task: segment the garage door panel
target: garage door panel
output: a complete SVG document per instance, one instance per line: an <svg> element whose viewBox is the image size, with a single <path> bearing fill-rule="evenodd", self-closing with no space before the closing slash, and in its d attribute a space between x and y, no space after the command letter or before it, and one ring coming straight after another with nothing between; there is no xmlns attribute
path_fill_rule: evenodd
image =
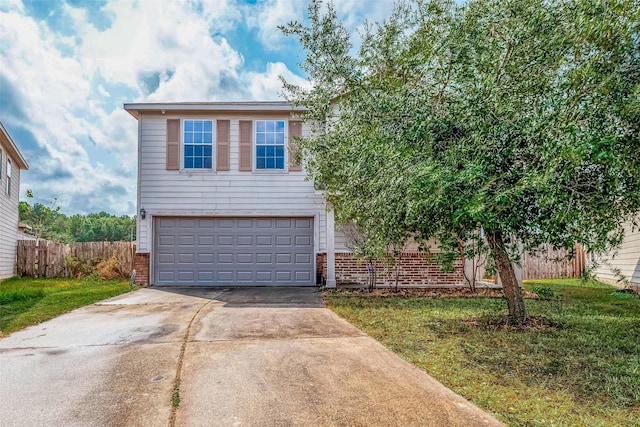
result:
<svg viewBox="0 0 640 427"><path fill-rule="evenodd" d="M296 271L295 274L295 281L301 283L305 283L312 280L311 274L307 271Z"/></svg>
<svg viewBox="0 0 640 427"><path fill-rule="evenodd" d="M295 236L295 246L298 247L308 247L312 246L312 241L311 237L307 236Z"/></svg>
<svg viewBox="0 0 640 427"><path fill-rule="evenodd" d="M154 281L159 285L313 285L315 280L313 241L314 228L312 218L163 218L155 218Z"/></svg>
<svg viewBox="0 0 640 427"><path fill-rule="evenodd" d="M256 227L259 228L264 228L271 229L273 226L273 221L270 219L257 219L256 222Z"/></svg>
<svg viewBox="0 0 640 427"><path fill-rule="evenodd" d="M296 253L295 256L295 263L299 265L302 264L310 264L311 262L311 255L307 253Z"/></svg>
<svg viewBox="0 0 640 427"><path fill-rule="evenodd" d="M214 254L212 253L198 253L198 264L213 264L214 262Z"/></svg>
<svg viewBox="0 0 640 427"><path fill-rule="evenodd" d="M272 254L270 253L257 253L256 256L256 263L259 264L271 264L272 262Z"/></svg>
<svg viewBox="0 0 640 427"><path fill-rule="evenodd" d="M276 256L276 264L280 265L287 264L291 264L292 259L292 255L289 253L277 253Z"/></svg>
<svg viewBox="0 0 640 427"><path fill-rule="evenodd" d="M233 283L234 276L234 272L231 270L218 270L216 273L217 279L216 283Z"/></svg>
<svg viewBox="0 0 640 427"><path fill-rule="evenodd" d="M158 263L163 264L174 264L175 262L175 255L172 253L164 253L159 255L158 259Z"/></svg>
<svg viewBox="0 0 640 427"><path fill-rule="evenodd" d="M233 264L234 260L234 254L232 253L218 253L216 258L218 264Z"/></svg>
<svg viewBox="0 0 640 427"><path fill-rule="evenodd" d="M241 270L236 272L236 276L237 282L253 282L254 276L253 271Z"/></svg>
<svg viewBox="0 0 640 427"><path fill-rule="evenodd" d="M276 219L276 228L278 229L287 228L291 228L292 226L292 221L289 219Z"/></svg>
<svg viewBox="0 0 640 427"><path fill-rule="evenodd" d="M273 276L271 271L257 271L256 274L256 280L260 282L269 282L273 281Z"/></svg>
<svg viewBox="0 0 640 427"><path fill-rule="evenodd" d="M236 237L236 242L238 246L252 246L254 240L252 235L240 235Z"/></svg>
<svg viewBox="0 0 640 427"><path fill-rule="evenodd" d="M239 253L236 258L238 263L241 264L252 264L253 262L253 258L254 258L252 253Z"/></svg>
<svg viewBox="0 0 640 427"><path fill-rule="evenodd" d="M194 219L180 219L179 222L179 228L184 229L192 229L196 227L196 220Z"/></svg>
<svg viewBox="0 0 640 427"><path fill-rule="evenodd" d="M278 235L280 236L276 236L276 246L279 247L284 247L282 246L290 247L292 244L292 236L284 236Z"/></svg>
<svg viewBox="0 0 640 427"><path fill-rule="evenodd" d="M195 278L194 271L192 270L185 271L185 270L180 271L179 269L177 276L177 281L180 282L194 283L195 282Z"/></svg>
<svg viewBox="0 0 640 427"><path fill-rule="evenodd" d="M232 219L218 219L218 223L217 224L218 228L225 229L230 229L234 228L234 220Z"/></svg>
<svg viewBox="0 0 640 427"><path fill-rule="evenodd" d="M175 236L169 235L164 235L159 237L158 241L158 245L163 246L174 246L175 244Z"/></svg>
<svg viewBox="0 0 640 427"><path fill-rule="evenodd" d="M272 246L273 242L272 236L262 235L257 235L256 238L256 245L260 247L268 247Z"/></svg>
<svg viewBox="0 0 640 427"><path fill-rule="evenodd" d="M198 235L198 245L201 246L212 246L214 245L215 237L212 235Z"/></svg>
<svg viewBox="0 0 640 427"><path fill-rule="evenodd" d="M213 271L204 271L200 270L202 271L198 271L198 281L201 282L211 282L213 281L215 276Z"/></svg>
<svg viewBox="0 0 640 427"><path fill-rule="evenodd" d="M193 235L180 235L178 238L178 244L183 247L186 246L194 246L195 244L195 236Z"/></svg>
<svg viewBox="0 0 640 427"><path fill-rule="evenodd" d="M292 272L290 271L276 271L276 276L275 278L277 282L291 282L292 280Z"/></svg>
<svg viewBox="0 0 640 427"><path fill-rule="evenodd" d="M178 262L181 264L193 264L195 259L195 254L193 253L180 253L178 257Z"/></svg>
<svg viewBox="0 0 640 427"><path fill-rule="evenodd" d="M296 229L311 229L312 227L312 220L310 219L296 219L295 221L295 225Z"/></svg>
<svg viewBox="0 0 640 427"><path fill-rule="evenodd" d="M219 235L218 234L217 239L218 246L233 246L234 244L234 236L232 235Z"/></svg>
<svg viewBox="0 0 640 427"><path fill-rule="evenodd" d="M200 219L198 222L198 226L201 228L208 228L212 229L216 227L215 220L213 219Z"/></svg>

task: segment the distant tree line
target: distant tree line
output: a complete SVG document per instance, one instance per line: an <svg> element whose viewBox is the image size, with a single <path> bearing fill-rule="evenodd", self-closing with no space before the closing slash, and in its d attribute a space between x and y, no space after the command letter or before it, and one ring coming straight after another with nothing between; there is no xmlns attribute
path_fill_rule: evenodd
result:
<svg viewBox="0 0 640 427"><path fill-rule="evenodd" d="M19 201L19 220L32 227L26 232L36 237L63 243L99 241L128 241L135 240L135 233L136 219L125 215L121 216L116 216L103 211L84 215L77 214L68 216L60 212L60 207L56 205L56 198L48 205L32 201L33 197L31 190L27 190L26 194L29 201Z"/></svg>

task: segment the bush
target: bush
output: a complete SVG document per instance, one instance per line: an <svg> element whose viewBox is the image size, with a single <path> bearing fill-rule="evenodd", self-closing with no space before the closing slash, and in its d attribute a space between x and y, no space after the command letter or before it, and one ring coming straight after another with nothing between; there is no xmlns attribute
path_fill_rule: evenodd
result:
<svg viewBox="0 0 640 427"><path fill-rule="evenodd" d="M104 260L97 264L96 269L97 274L100 279L107 280L123 278L128 278L128 272L123 267L120 261L117 258L115 253L108 259Z"/></svg>
<svg viewBox="0 0 640 427"><path fill-rule="evenodd" d="M67 256L64 262L64 266L66 269L68 276L72 277L77 278L85 277L91 275L95 270L97 264L99 264L100 260L99 258L84 259L73 256Z"/></svg>

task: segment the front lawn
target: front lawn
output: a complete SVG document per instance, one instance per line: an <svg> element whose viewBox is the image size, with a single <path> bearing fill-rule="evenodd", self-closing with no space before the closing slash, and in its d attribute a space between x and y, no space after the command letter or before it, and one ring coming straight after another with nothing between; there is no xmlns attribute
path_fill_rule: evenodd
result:
<svg viewBox="0 0 640 427"><path fill-rule="evenodd" d="M12 278L0 282L0 337L7 334L25 327L45 321L72 310L129 291L129 280L111 280L105 281L91 278L75 279L50 279Z"/></svg>
<svg viewBox="0 0 640 427"><path fill-rule="evenodd" d="M325 301L332 310L385 345L390 350L424 370L444 384L511 426L640 426L640 299L633 295L616 293L614 288L595 282L584 284L577 280L526 281L525 288L532 291L534 287L547 288L551 300L526 300L529 315L542 316L550 320L550 325L523 331L504 330L499 321L506 312L506 302L500 298L436 298L402 297L361 294L339 291L325 293Z"/></svg>

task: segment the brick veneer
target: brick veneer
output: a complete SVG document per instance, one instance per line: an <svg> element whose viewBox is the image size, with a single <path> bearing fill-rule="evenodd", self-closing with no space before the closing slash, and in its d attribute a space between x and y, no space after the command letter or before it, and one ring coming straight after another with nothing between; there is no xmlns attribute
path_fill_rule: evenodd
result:
<svg viewBox="0 0 640 427"><path fill-rule="evenodd" d="M149 285L150 257L150 253L135 253L134 260L134 268L136 272L135 283L142 285Z"/></svg>
<svg viewBox="0 0 640 427"><path fill-rule="evenodd" d="M427 261L425 255L421 253L408 252L400 255L398 262L399 268L399 285L407 287L437 287L462 285L464 281L463 263L462 259L455 260L454 271L450 273L442 272L439 264ZM337 285L367 285L368 265L353 258L351 253L335 253L335 271ZM377 285L382 286L395 286L395 266L388 269L385 261L377 261ZM316 255L317 273L322 275L323 281L326 280L326 253Z"/></svg>

